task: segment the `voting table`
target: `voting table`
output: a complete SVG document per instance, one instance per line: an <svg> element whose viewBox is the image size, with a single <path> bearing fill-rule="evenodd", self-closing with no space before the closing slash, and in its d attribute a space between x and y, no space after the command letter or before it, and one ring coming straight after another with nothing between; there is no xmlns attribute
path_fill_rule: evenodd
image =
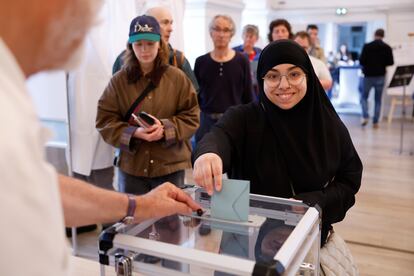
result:
<svg viewBox="0 0 414 276"><path fill-rule="evenodd" d="M204 213L200 215L196 213L188 216L176 215L159 219L151 219L138 224L128 225L118 223L102 232L99 239L99 259L101 266L101 275L104 276L106 266L113 266L117 275L304 275L319 275L320 223L320 213L316 208L308 206L298 201L252 194L248 194L248 221L242 221L213 218L210 206L212 202L209 195L202 188L191 188L186 190L202 205ZM237 202L229 202L230 206L237 207ZM241 198L236 196L235 201Z"/></svg>

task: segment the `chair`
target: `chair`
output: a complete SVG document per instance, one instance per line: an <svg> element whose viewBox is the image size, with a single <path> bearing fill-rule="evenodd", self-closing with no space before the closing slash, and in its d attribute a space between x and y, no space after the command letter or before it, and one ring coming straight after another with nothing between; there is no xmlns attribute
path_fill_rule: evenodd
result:
<svg viewBox="0 0 414 276"><path fill-rule="evenodd" d="M402 105L403 103L402 95L390 95L392 96L391 101L391 106L387 117L389 125L390 124L391 124L395 110L396 105ZM405 106L408 107L411 105L413 105L412 95L410 94L405 96Z"/></svg>

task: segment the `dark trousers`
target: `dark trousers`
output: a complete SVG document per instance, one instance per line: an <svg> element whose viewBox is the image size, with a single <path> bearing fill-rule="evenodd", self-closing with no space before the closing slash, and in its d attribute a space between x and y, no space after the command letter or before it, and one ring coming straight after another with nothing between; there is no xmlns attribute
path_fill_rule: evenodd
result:
<svg viewBox="0 0 414 276"><path fill-rule="evenodd" d="M118 177L119 191L121 192L133 194L140 195L144 194L157 187L165 182L170 182L179 187L183 187L184 183L185 171L183 170L172 173L164 176L151 178L147 177L141 177L132 175L119 170L119 179Z"/></svg>
<svg viewBox="0 0 414 276"><path fill-rule="evenodd" d="M92 170L89 176L84 175L74 172L73 171L73 176L78 179L88 182L95 185L95 186L109 190L114 190L113 185L114 171L114 167L110 166L112 167L102 169L94 170Z"/></svg>

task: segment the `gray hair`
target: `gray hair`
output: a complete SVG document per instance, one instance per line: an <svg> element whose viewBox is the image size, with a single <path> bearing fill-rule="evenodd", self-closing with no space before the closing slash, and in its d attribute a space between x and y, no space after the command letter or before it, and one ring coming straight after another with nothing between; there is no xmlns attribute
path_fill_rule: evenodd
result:
<svg viewBox="0 0 414 276"><path fill-rule="evenodd" d="M210 34L213 30L215 21L219 18L221 18L227 21L231 24L231 36L233 36L235 34L236 30L235 22L234 21L230 16L226 15L219 14L215 16L214 16L209 25L209 28Z"/></svg>
<svg viewBox="0 0 414 276"><path fill-rule="evenodd" d="M256 35L257 38L259 38L259 30L257 26L256 25L248 24L249 25L245 25L243 29L243 35L247 33L249 33L255 35Z"/></svg>

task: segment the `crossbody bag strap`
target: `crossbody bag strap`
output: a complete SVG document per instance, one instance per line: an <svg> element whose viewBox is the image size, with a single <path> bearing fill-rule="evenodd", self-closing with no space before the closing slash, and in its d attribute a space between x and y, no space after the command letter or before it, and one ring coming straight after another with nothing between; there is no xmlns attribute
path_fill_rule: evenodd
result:
<svg viewBox="0 0 414 276"><path fill-rule="evenodd" d="M125 115L123 119L126 122L128 122L131 115L134 111L135 109L145 97L149 92L155 88L155 86L151 81L146 87L141 94L134 102L130 107ZM121 150L118 147L115 152L114 160L113 162L114 166L119 167L119 163Z"/></svg>
<svg viewBox="0 0 414 276"><path fill-rule="evenodd" d="M134 111L138 105L139 105L149 92L155 88L155 85L151 82L150 82L140 95L129 108L123 119L126 122L128 122L131 115Z"/></svg>

